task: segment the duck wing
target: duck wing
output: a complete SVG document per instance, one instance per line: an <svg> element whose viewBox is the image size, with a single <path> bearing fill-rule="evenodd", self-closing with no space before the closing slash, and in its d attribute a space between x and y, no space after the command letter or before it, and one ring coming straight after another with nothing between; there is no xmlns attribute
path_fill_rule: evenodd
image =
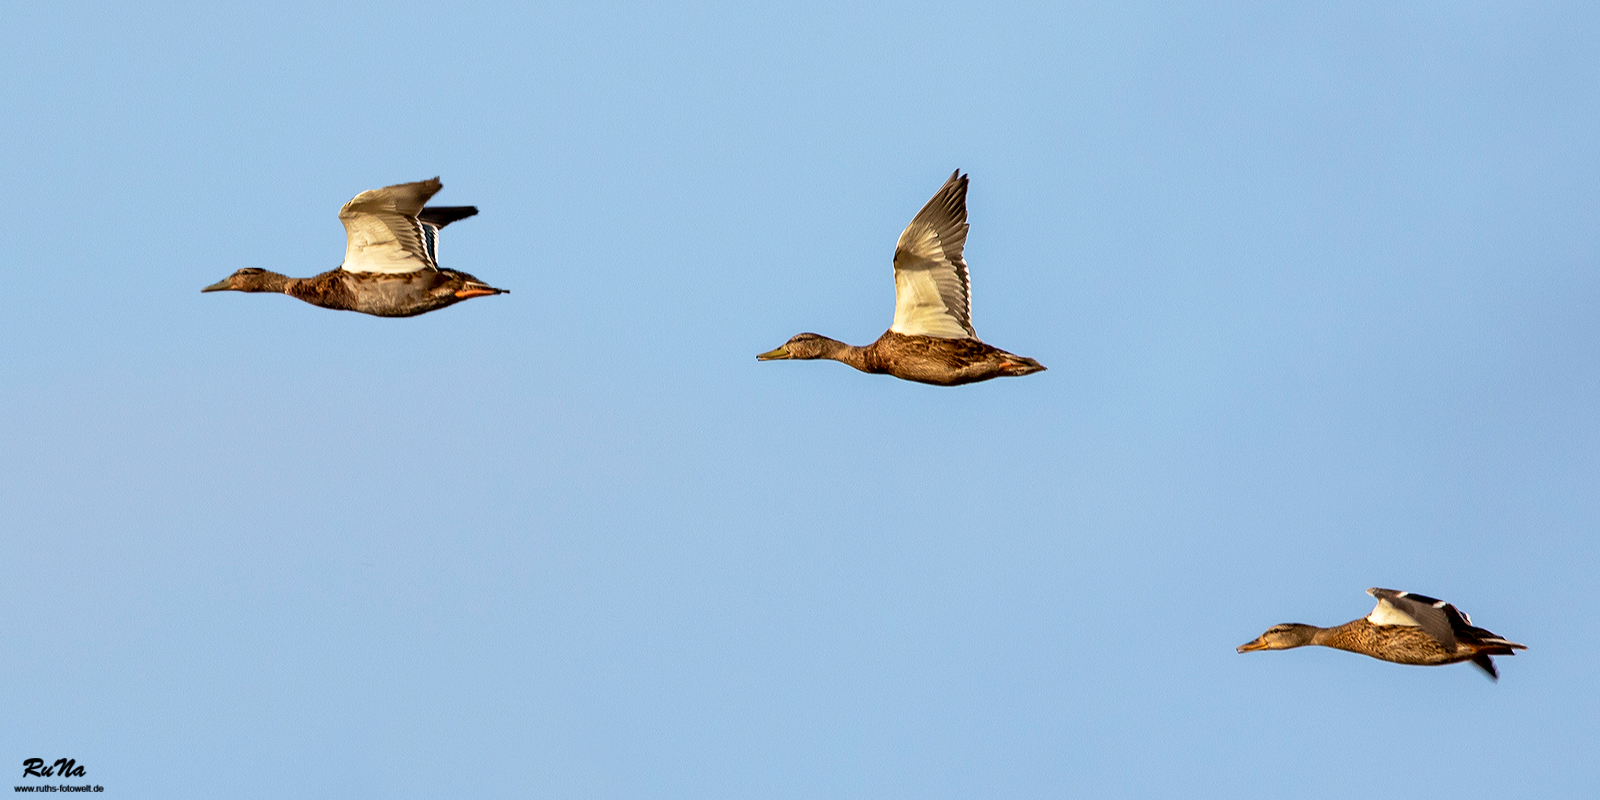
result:
<svg viewBox="0 0 1600 800"><path fill-rule="evenodd" d="M383 273L407 273L436 268L437 233L442 224L424 224L417 218L428 200L443 187L436 177L428 180L391 186L362 192L342 207L338 215L347 232L347 251L341 269L350 272Z"/></svg>
<svg viewBox="0 0 1600 800"><path fill-rule="evenodd" d="M900 236L894 257L896 305L891 331L905 335L955 339L977 338L970 320L970 280L963 253L968 227L965 201L969 179L957 170L915 217Z"/></svg>
<svg viewBox="0 0 1600 800"><path fill-rule="evenodd" d="M1462 616L1454 607L1443 601L1409 592L1378 588L1370 588L1367 593L1378 599L1377 605L1366 619L1374 625L1397 625L1421 627L1424 632L1444 646L1447 651L1454 652L1457 644L1455 632Z"/></svg>

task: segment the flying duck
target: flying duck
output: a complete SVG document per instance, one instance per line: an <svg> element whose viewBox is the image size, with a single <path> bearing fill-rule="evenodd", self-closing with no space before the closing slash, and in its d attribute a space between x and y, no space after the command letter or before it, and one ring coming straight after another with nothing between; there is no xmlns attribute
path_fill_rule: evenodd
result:
<svg viewBox="0 0 1600 800"><path fill-rule="evenodd" d="M895 312L891 328L870 345L859 348L810 332L798 334L777 349L758 355L758 360L832 359L868 373L881 373L916 382L945 386L966 384L1004 376L1022 376L1046 370L1038 361L995 348L979 340L971 323L969 273L962 254L968 229L966 205L968 178L957 170L914 218L900 236L893 259L896 290Z"/></svg>
<svg viewBox="0 0 1600 800"><path fill-rule="evenodd" d="M400 184L363 192L344 205L338 213L347 233L347 250L341 267L309 278L294 278L258 268L243 268L201 292L228 291L282 293L325 308L354 311L382 317L409 317L443 308L469 298L506 293L466 273L438 267L439 231L450 223L479 213L474 206L425 207L426 201L443 188L438 177L429 180Z"/></svg>
<svg viewBox="0 0 1600 800"><path fill-rule="evenodd" d="M1447 602L1409 592L1371 587L1366 591L1377 599L1376 607L1367 617L1329 628L1293 623L1272 626L1256 639L1237 648L1238 652L1288 649L1308 645L1325 646L1366 655L1382 660L1411 665L1439 665L1470 661L1495 681L1499 676L1490 655L1515 655L1514 650L1527 649L1524 645L1509 641L1485 629L1473 626L1468 615Z"/></svg>

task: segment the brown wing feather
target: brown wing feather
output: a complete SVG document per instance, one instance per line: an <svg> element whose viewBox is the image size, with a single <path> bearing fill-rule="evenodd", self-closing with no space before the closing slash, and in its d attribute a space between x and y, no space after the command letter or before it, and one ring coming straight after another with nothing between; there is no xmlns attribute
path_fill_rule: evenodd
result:
<svg viewBox="0 0 1600 800"><path fill-rule="evenodd" d="M894 257L896 277L896 310L893 331L910 335L930 335L949 338L976 337L971 321L970 298L970 277L964 257L964 244L968 231L966 200L969 179L957 170L911 221L899 239Z"/></svg>

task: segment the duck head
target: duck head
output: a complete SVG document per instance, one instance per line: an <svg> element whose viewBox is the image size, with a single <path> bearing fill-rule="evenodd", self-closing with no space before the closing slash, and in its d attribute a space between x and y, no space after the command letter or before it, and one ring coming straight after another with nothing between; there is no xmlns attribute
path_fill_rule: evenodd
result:
<svg viewBox="0 0 1600 800"><path fill-rule="evenodd" d="M237 271L221 281L202 289L202 293L218 291L264 292L284 292L289 278L280 274L258 268L244 268Z"/></svg>
<svg viewBox="0 0 1600 800"><path fill-rule="evenodd" d="M775 360L806 360L827 358L830 351L841 344L837 341L814 333L805 332L795 335L779 348L757 355L759 361Z"/></svg>
<svg viewBox="0 0 1600 800"><path fill-rule="evenodd" d="M1237 652L1242 653L1260 650L1274 650L1289 649L1312 644L1314 636L1320 629L1314 626L1296 623L1274 625L1256 639L1238 647Z"/></svg>

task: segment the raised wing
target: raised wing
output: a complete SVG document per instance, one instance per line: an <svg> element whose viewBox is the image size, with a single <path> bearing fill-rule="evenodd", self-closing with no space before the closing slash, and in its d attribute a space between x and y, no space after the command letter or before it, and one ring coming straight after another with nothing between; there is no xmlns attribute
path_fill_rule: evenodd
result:
<svg viewBox="0 0 1600 800"><path fill-rule="evenodd" d="M894 258L896 289L896 308L891 330L897 333L942 338L977 338L970 320L970 277L962 254L968 229L965 201L969 179L957 170L915 217L899 238Z"/></svg>
<svg viewBox="0 0 1600 800"><path fill-rule="evenodd" d="M344 205L338 214L347 232L347 250L342 269L351 272L384 273L406 273L437 268L436 254L437 225L424 225L417 219L428 199L443 187L436 176L429 180L396 185L363 192Z"/></svg>
<svg viewBox="0 0 1600 800"><path fill-rule="evenodd" d="M1455 651L1457 644L1455 632L1457 624L1470 628L1470 622L1460 612L1447 602L1408 592L1377 588L1371 588L1367 591L1379 601L1367 620L1376 625L1403 625L1420 627L1448 650Z"/></svg>

